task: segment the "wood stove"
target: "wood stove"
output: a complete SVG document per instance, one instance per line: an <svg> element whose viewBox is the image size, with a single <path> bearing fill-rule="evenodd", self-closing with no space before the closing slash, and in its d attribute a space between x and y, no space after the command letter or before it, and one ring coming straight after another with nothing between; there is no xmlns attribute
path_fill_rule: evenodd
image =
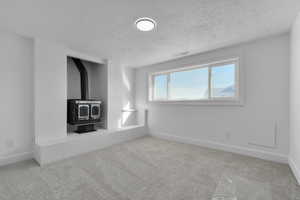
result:
<svg viewBox="0 0 300 200"><path fill-rule="evenodd" d="M80 73L81 85L81 99L68 99L67 104L67 122L72 125L76 125L77 127L76 133L82 133L94 131L96 130L95 125L96 123L101 122L101 114L103 110L102 102L97 99L89 99L88 76L88 74L83 64L80 59L71 57Z"/></svg>

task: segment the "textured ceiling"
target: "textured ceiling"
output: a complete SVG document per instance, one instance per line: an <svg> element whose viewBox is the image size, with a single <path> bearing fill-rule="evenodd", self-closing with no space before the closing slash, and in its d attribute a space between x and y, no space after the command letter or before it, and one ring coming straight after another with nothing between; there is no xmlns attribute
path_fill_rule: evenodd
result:
<svg viewBox="0 0 300 200"><path fill-rule="evenodd" d="M114 59L126 66L136 67L171 59L187 51L192 53L205 51L254 39L288 31L294 18L300 10L300 0L20 0L0 0L0 28L28 36L43 38L63 43L76 50L89 52L103 58ZM152 32L138 32L133 24L136 19L143 16L155 18L159 26Z"/></svg>

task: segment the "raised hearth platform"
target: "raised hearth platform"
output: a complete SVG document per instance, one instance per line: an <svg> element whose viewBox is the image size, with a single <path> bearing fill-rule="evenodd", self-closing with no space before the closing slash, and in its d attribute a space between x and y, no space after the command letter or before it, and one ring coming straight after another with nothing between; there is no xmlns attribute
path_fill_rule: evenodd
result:
<svg viewBox="0 0 300 200"><path fill-rule="evenodd" d="M70 134L66 137L58 140L42 141L38 142L35 146L35 159L41 166L47 164L64 159L74 156L89 152L108 147L109 146L127 141L140 137L147 135L148 131L147 127L143 125L137 125L135 126L131 126L114 130L105 130L100 129L94 132L83 134Z"/></svg>

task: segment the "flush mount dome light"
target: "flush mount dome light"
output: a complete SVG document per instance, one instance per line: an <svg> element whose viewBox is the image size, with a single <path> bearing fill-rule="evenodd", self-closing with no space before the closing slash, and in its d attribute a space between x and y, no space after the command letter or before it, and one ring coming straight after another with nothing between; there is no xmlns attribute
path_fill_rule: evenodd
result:
<svg viewBox="0 0 300 200"><path fill-rule="evenodd" d="M140 18L135 21L135 26L136 24L137 29L144 32L153 30L156 26L156 24L155 20L152 19L147 17L142 17L144 18Z"/></svg>

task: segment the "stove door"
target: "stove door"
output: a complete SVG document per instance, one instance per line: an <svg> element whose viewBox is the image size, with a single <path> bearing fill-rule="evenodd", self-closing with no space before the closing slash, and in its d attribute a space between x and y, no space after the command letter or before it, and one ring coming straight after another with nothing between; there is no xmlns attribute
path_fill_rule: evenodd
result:
<svg viewBox="0 0 300 200"><path fill-rule="evenodd" d="M84 104L80 104L79 106L78 104L78 120L89 120L89 105Z"/></svg>
<svg viewBox="0 0 300 200"><path fill-rule="evenodd" d="M100 117L100 104L91 104L91 118L94 119L99 119Z"/></svg>

